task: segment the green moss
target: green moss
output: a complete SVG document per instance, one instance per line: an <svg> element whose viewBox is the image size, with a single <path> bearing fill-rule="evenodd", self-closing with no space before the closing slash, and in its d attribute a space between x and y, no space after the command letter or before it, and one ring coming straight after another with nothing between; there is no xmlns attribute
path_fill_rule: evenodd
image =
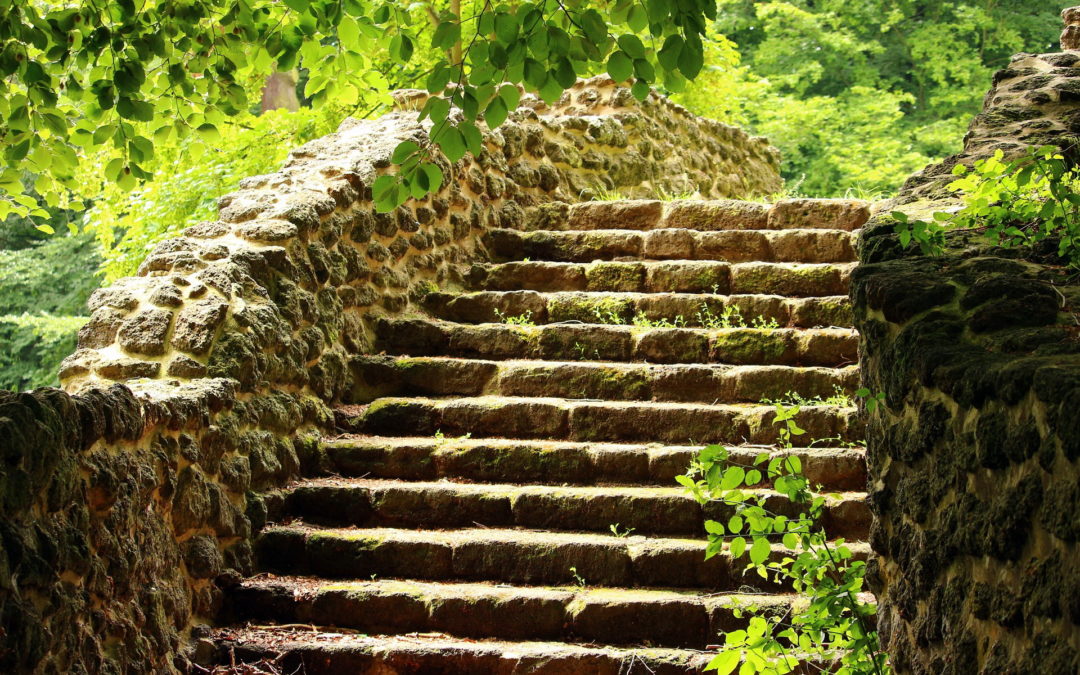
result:
<svg viewBox="0 0 1080 675"><path fill-rule="evenodd" d="M739 364L775 364L781 360L787 349L787 340L785 334L777 331L752 329L734 329L718 331L712 335L712 351L717 359L726 363Z"/></svg>
<svg viewBox="0 0 1080 675"><path fill-rule="evenodd" d="M603 297L575 296L554 297L549 303L548 310L549 319L554 322L563 321L580 321L585 323L618 324L629 323L634 313L633 303L629 299L610 297Z"/></svg>
<svg viewBox="0 0 1080 675"><path fill-rule="evenodd" d="M589 291L610 291L631 292L640 291L644 287L645 267L640 263L602 262L598 262L587 266L585 273Z"/></svg>

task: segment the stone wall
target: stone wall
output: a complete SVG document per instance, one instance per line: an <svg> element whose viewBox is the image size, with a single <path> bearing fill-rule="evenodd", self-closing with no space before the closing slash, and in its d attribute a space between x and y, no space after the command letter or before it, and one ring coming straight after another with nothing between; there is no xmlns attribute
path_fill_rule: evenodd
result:
<svg viewBox="0 0 1080 675"><path fill-rule="evenodd" d="M868 578L880 604L879 628L897 673L938 674L1080 673L1080 400L1080 286L1057 257L1054 241L1031 251L989 248L972 233L951 235L948 255L930 259L901 250L888 215L877 215L864 230L860 264L851 277L856 326L862 334L860 366L866 387L886 394L886 406L867 420L873 552ZM1043 143L1061 143L1080 128L1080 53L1021 55L996 76L984 110L972 123L963 154L914 176L885 214L895 207L921 217L943 207L950 167L1003 149L1010 154Z"/></svg>
<svg viewBox="0 0 1080 675"><path fill-rule="evenodd" d="M432 291L456 289L470 262L486 259L482 233L496 227L525 227L525 209L544 203L581 201L601 190L636 196L691 192L716 199L778 191L778 153L763 140L697 117L655 95L641 105L610 80L596 79L578 85L551 108L530 96L503 127L485 136L485 152L452 165L437 157L447 179L442 191L385 215L374 213L369 190L376 176L390 170L388 157L399 141L425 135L412 112L400 111L372 121L345 120L339 132L296 149L280 172L244 180L239 191L221 198L218 221L202 223L155 247L135 277L124 279L90 298L91 319L79 334L79 348L62 366L63 388L0 396L0 670L7 672L169 672L217 609L223 584L250 572L250 535L261 523L262 505L254 493L295 478L305 465L318 466L313 437L333 424L331 406L347 399L352 387L349 358L368 349L371 322L384 315L405 313ZM405 91L398 100L415 107L424 95Z"/></svg>

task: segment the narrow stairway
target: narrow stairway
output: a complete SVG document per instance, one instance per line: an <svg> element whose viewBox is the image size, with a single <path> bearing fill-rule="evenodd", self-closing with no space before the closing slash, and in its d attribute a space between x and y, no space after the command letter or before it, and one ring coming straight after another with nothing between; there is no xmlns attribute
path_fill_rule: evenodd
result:
<svg viewBox="0 0 1080 675"><path fill-rule="evenodd" d="M281 672L334 673L700 673L719 632L743 625L733 606L739 602L782 607L794 599L786 589L764 581L722 555L704 560L704 518L728 518L724 508L702 508L674 482L703 444L721 442L746 461L777 440L770 400L794 391L808 399L856 389L857 342L846 297L855 234L869 216L865 203L799 199L771 207L743 202L594 202L531 222L540 229L490 231L485 243L495 263L472 266L469 292L428 294L425 315L377 320L377 354L357 360L364 404L338 411L342 437L323 441L337 478L312 477L267 500L273 507L256 546L262 573L229 593L235 625L217 636L224 652L246 661L277 657ZM862 431L853 407L805 405L798 419L808 438L834 440L797 451L810 480L831 493L823 524L832 535L860 543L868 535ZM775 495L769 505L781 511L791 506Z"/></svg>

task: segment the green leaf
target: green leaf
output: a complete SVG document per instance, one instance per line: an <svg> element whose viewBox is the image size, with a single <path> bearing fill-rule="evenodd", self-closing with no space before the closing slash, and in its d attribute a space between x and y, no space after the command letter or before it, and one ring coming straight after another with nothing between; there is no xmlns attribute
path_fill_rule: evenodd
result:
<svg viewBox="0 0 1080 675"><path fill-rule="evenodd" d="M484 118L490 130L499 127L506 120L508 112L506 105L502 98L497 96L493 98L484 113Z"/></svg>
<svg viewBox="0 0 1080 675"><path fill-rule="evenodd" d="M448 127L441 133L436 141L442 151L451 163L457 162L465 156L467 150L465 140L460 130L454 127Z"/></svg>
<svg viewBox="0 0 1080 675"><path fill-rule="evenodd" d="M432 37L432 47L438 49L448 49L458 42L461 37L461 29L460 24L455 20L450 21L444 21L439 24Z"/></svg>
<svg viewBox="0 0 1080 675"><path fill-rule="evenodd" d="M695 79L700 72L704 64L704 57L701 45L690 42L685 42L680 51L678 57L678 66L679 70L687 79L691 80Z"/></svg>
<svg viewBox="0 0 1080 675"><path fill-rule="evenodd" d="M505 104L508 111L516 110L520 102L520 92L516 86L509 84L505 84L500 87L498 94Z"/></svg>
<svg viewBox="0 0 1080 675"><path fill-rule="evenodd" d="M464 121L459 124L459 128L465 140L468 151L475 156L479 156L483 151L483 135L474 123L468 121Z"/></svg>
<svg viewBox="0 0 1080 675"><path fill-rule="evenodd" d="M442 185L444 176L441 170L436 164L430 163L425 163L421 165L420 170L425 177L428 191L434 193L439 191Z"/></svg>
<svg viewBox="0 0 1080 675"><path fill-rule="evenodd" d="M646 83L651 82L655 79L655 71L651 63L644 59L641 58L634 61L634 71L638 78Z"/></svg>
<svg viewBox="0 0 1080 675"><path fill-rule="evenodd" d="M683 45L683 40L681 36L674 34L667 37L661 49L657 54L657 60L664 69L670 71L675 71L678 67L678 61Z"/></svg>
<svg viewBox="0 0 1080 675"><path fill-rule="evenodd" d="M631 88L631 92L636 99L643 102L648 96L651 91L649 84L643 80L638 79Z"/></svg>
<svg viewBox="0 0 1080 675"><path fill-rule="evenodd" d="M519 29L519 23L517 17L508 13L500 12L494 16L494 32L499 41L505 44L513 42L517 37Z"/></svg>
<svg viewBox="0 0 1080 675"><path fill-rule="evenodd" d="M750 550L749 556L752 563L757 564L763 563L769 556L771 550L768 539L764 537L755 537Z"/></svg>
<svg viewBox="0 0 1080 675"><path fill-rule="evenodd" d="M153 120L154 114L154 109L152 105L144 101L132 99L125 97L120 97L116 105L117 111L123 118L146 122Z"/></svg>
<svg viewBox="0 0 1080 675"><path fill-rule="evenodd" d="M360 40L360 30L357 22L352 16L343 16L338 26L338 36L342 45L346 47L351 47L357 45Z"/></svg>
<svg viewBox="0 0 1080 675"><path fill-rule="evenodd" d="M35 224L35 228L40 231L46 234L51 235L55 234L55 231L53 227L45 223L41 223L39 224Z"/></svg>
<svg viewBox="0 0 1080 675"><path fill-rule="evenodd" d="M406 159L415 153L419 150L419 145L412 141L403 141L397 146L393 152L391 160L393 164L400 164L404 163Z"/></svg>
<svg viewBox="0 0 1080 675"><path fill-rule="evenodd" d="M713 670L717 671L718 675L728 675L734 671L741 661L741 650L729 650L721 652L711 659L705 668L706 671Z"/></svg>
<svg viewBox="0 0 1080 675"><path fill-rule="evenodd" d="M607 63L607 71L615 82L624 82L630 78L633 74L633 62L623 51L615 51L610 56Z"/></svg>
<svg viewBox="0 0 1080 675"><path fill-rule="evenodd" d="M377 202L383 201L396 190L398 183L397 177L393 175L382 175L377 178L372 186L372 193L373 199Z"/></svg>
<svg viewBox="0 0 1080 675"><path fill-rule="evenodd" d="M633 59L640 59L645 57L645 48L643 43L636 35L628 34L624 34L619 37L617 41L620 49Z"/></svg>
<svg viewBox="0 0 1080 675"><path fill-rule="evenodd" d="M570 60L563 57L559 62L552 74L554 80L564 89L572 87L577 82L577 74Z"/></svg>
<svg viewBox="0 0 1080 675"><path fill-rule="evenodd" d="M630 9L627 18L627 25L635 32L640 32L648 26L648 15L646 10L639 4L634 4Z"/></svg>
<svg viewBox="0 0 1080 675"><path fill-rule="evenodd" d="M730 543L729 550L732 557L737 559L742 556L746 548L746 540L742 537L735 537Z"/></svg>
<svg viewBox="0 0 1080 675"><path fill-rule="evenodd" d="M742 467L736 466L732 466L725 470L723 478L718 489L725 491L732 490L742 485L746 472Z"/></svg>

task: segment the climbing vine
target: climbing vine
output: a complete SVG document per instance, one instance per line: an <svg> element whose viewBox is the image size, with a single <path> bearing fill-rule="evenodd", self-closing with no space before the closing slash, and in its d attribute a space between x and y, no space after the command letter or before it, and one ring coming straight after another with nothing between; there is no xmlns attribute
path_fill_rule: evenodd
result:
<svg viewBox="0 0 1080 675"><path fill-rule="evenodd" d="M802 599L782 609L750 606L735 607L736 615L750 615L746 628L724 633L722 648L706 667L723 675L738 671L739 675L784 675L801 667L845 675L887 675L891 672L872 621L877 608L864 590L865 562L856 559L842 539L830 540L820 522L828 498L813 489L802 470L801 458L792 451L795 438L807 433L796 422L800 407L775 404L775 420L781 453L761 452L749 466L732 461L729 451L719 444L703 448L687 473L677 479L701 504L720 503L734 511L725 523L709 519L704 525L708 535L707 558L726 552L734 560L746 559L746 570L767 580L791 587ZM802 510L792 518L769 509L763 487L769 485ZM883 398L867 394L862 397L879 403Z"/></svg>
<svg viewBox="0 0 1080 675"><path fill-rule="evenodd" d="M963 206L955 212L936 212L932 221L912 220L906 213L894 212L895 229L905 249L914 242L924 255L940 255L944 250L946 232L963 230L981 232L992 244L1007 247L1028 246L1051 238L1057 241L1058 254L1072 266L1080 268L1080 175L1059 150L1052 146L1032 148L1016 159L1006 161L1001 150L986 158L975 161L971 169L959 163L952 172L957 178L947 187L957 193Z"/></svg>

